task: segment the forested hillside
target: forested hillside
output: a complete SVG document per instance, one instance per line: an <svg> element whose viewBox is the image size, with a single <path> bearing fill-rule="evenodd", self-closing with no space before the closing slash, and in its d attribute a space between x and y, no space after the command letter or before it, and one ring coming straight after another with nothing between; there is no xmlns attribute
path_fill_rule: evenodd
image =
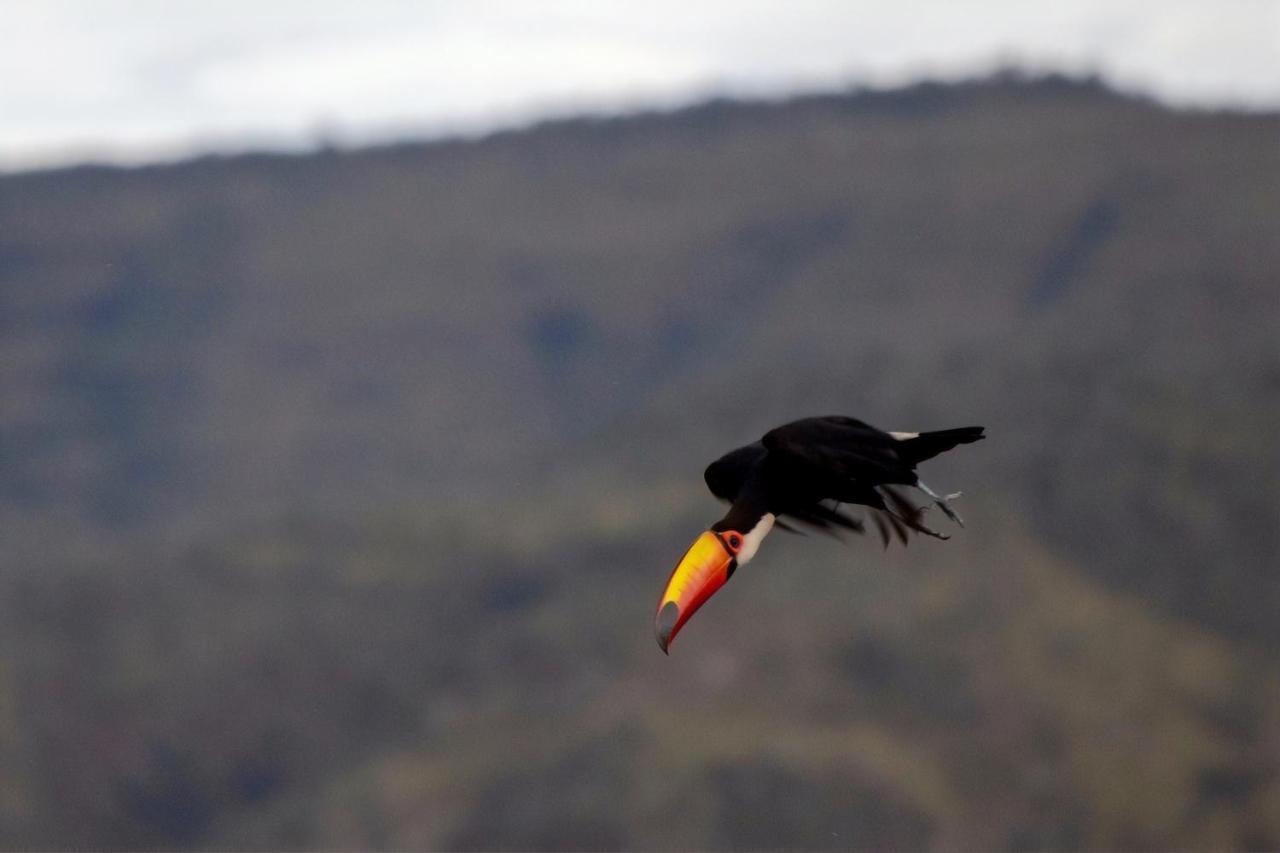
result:
<svg viewBox="0 0 1280 853"><path fill-rule="evenodd" d="M93 167L0 178L0 847L864 848L1275 848L1280 838L1280 115L1174 111L1078 80L1001 78L760 103L715 102L669 114L561 122L484 138L297 156L245 156L128 170ZM652 640L652 607L675 560L721 511L701 483L705 463L787 419L840 412L899 431L985 424L990 439L927 463L931 485L966 492L956 538L883 551L875 539L774 536L662 656Z"/></svg>

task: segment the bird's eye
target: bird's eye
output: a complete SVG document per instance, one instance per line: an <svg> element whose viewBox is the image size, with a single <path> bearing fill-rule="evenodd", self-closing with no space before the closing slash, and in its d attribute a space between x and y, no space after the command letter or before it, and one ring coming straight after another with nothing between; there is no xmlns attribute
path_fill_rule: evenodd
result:
<svg viewBox="0 0 1280 853"><path fill-rule="evenodd" d="M732 550L736 552L740 549L742 542L741 536L736 533L729 533L726 537L727 543Z"/></svg>

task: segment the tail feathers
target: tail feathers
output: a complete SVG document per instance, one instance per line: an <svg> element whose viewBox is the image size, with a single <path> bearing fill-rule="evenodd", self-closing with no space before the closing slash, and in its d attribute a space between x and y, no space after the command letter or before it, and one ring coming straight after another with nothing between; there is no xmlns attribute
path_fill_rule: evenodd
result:
<svg viewBox="0 0 1280 853"><path fill-rule="evenodd" d="M962 444L972 443L984 438L984 427L974 426L921 433L915 437L903 441L898 453L914 466Z"/></svg>

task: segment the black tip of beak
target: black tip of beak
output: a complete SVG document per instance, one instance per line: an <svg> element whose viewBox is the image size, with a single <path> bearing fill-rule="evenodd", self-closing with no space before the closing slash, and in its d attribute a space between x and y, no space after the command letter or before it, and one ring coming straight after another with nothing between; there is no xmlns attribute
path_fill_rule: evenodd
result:
<svg viewBox="0 0 1280 853"><path fill-rule="evenodd" d="M679 609L675 601L669 601L661 609L655 623L655 629L657 641L664 654L669 654L668 648L673 631L679 616Z"/></svg>

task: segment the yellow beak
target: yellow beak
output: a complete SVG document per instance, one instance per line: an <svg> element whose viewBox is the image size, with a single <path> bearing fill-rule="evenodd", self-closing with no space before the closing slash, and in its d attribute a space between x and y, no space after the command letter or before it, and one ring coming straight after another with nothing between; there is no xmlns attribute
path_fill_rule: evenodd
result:
<svg viewBox="0 0 1280 853"><path fill-rule="evenodd" d="M708 530L700 535L673 571L659 604L655 620L655 630L658 643L665 653L676 634L700 606L707 600L728 580L736 566L734 557L716 534Z"/></svg>

